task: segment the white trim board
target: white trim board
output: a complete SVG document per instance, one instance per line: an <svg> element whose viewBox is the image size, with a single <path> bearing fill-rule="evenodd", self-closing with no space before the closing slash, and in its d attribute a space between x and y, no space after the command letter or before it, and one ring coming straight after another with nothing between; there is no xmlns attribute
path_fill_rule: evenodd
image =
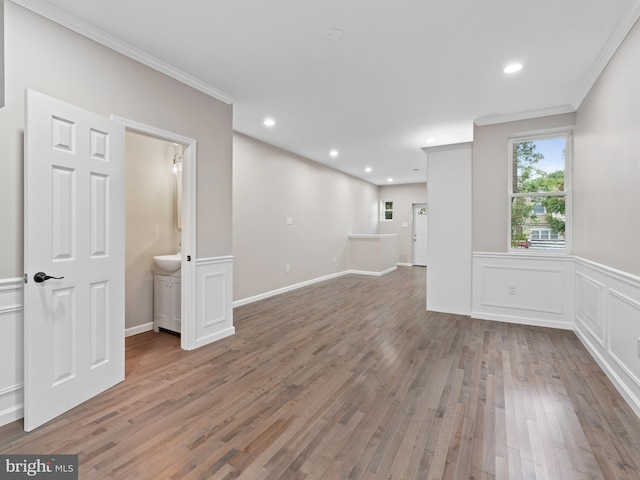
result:
<svg viewBox="0 0 640 480"><path fill-rule="evenodd" d="M150 331L153 331L153 322L150 322L143 324L132 327L125 329L125 337L128 337L136 335Z"/></svg>
<svg viewBox="0 0 640 480"><path fill-rule="evenodd" d="M571 105L564 105L560 106L529 111L495 115L483 117L474 120L474 123L478 126L483 126L531 119L562 114L573 113L577 110Z"/></svg>
<svg viewBox="0 0 640 480"><path fill-rule="evenodd" d="M239 307L245 305L259 301L308 286L328 280L340 277L352 273L348 270L316 278L270 291L242 299L233 302L233 308Z"/></svg>
<svg viewBox="0 0 640 480"><path fill-rule="evenodd" d="M630 4L628 12L623 18L605 45L596 61L588 73L583 83L577 90L574 98L572 102L572 106L576 111L580 106L626 37L640 16L640 0L635 0Z"/></svg>
<svg viewBox="0 0 640 480"><path fill-rule="evenodd" d="M351 274L374 276L381 276L391 272L397 270L397 267L393 267L381 272L376 272L353 270L346 270L294 284L246 298L237 300L232 303L234 308L238 307L259 301L308 286L328 280Z"/></svg>
<svg viewBox="0 0 640 480"><path fill-rule="evenodd" d="M393 266L385 270L377 272L375 271L350 270L347 273L360 275L375 276L382 276L386 274L394 271L397 270L397 266Z"/></svg>

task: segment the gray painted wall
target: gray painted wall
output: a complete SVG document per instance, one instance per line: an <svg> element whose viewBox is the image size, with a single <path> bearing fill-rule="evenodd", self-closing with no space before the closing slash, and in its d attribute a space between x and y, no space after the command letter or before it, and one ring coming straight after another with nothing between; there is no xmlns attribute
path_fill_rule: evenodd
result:
<svg viewBox="0 0 640 480"><path fill-rule="evenodd" d="M378 187L236 132L234 136L233 174L234 300L240 300L346 270L348 266L348 233L376 233L377 217ZM293 224L287 225L286 218L291 217ZM290 265L290 271L286 272L286 265Z"/></svg>
<svg viewBox="0 0 640 480"><path fill-rule="evenodd" d="M232 107L50 21L11 2L5 2L5 52L6 106L0 110L0 155L3 171L0 177L0 222L3 232L0 236L0 278L22 277L23 271L23 137L25 125L24 112L25 89L29 88L106 116L113 114L198 140L197 179L197 257L229 256L232 250L231 221Z"/></svg>
<svg viewBox="0 0 640 480"><path fill-rule="evenodd" d="M636 23L578 110L574 138L574 253L579 256L636 275L640 275L640 255L636 249L640 235L640 24Z"/></svg>
<svg viewBox="0 0 640 480"><path fill-rule="evenodd" d="M153 321L153 256L177 253L180 240L180 233L177 228L176 207L176 177L172 171L174 152L173 143L147 136L126 132L126 234L125 271L126 275L125 304L126 328L143 325Z"/></svg>

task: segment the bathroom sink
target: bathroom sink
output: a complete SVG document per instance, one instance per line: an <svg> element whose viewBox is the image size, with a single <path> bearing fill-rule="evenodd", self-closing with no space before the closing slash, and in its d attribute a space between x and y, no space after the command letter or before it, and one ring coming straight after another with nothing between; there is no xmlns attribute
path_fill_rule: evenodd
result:
<svg viewBox="0 0 640 480"><path fill-rule="evenodd" d="M153 259L156 266L168 272L172 272L176 271L181 268L181 253L165 255L154 256Z"/></svg>

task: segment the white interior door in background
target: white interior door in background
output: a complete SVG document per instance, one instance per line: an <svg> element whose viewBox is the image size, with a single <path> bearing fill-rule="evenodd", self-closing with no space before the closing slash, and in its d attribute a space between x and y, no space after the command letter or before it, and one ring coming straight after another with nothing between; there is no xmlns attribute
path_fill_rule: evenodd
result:
<svg viewBox="0 0 640 480"><path fill-rule="evenodd" d="M27 124L25 134L25 202L24 206L25 244L25 271L24 310L25 332L24 429L29 431L122 381L124 377L124 128L115 121L30 90L27 94ZM50 276L64 278L43 280L43 273Z"/></svg>
<svg viewBox="0 0 640 480"><path fill-rule="evenodd" d="M413 251L413 266L427 266L427 204L413 204L413 228L414 232Z"/></svg>

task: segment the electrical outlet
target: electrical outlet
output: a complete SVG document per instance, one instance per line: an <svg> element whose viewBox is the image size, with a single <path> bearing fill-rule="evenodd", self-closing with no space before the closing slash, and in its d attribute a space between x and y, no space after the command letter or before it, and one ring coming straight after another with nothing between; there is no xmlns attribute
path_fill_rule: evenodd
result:
<svg viewBox="0 0 640 480"><path fill-rule="evenodd" d="M511 284L509 285L508 286L508 294L511 295L515 295L517 294L517 290L516 285L512 284Z"/></svg>
<svg viewBox="0 0 640 480"><path fill-rule="evenodd" d="M336 263L336 257L333 257L333 263Z"/></svg>
<svg viewBox="0 0 640 480"><path fill-rule="evenodd" d="M288 263L286 266L286 271L287 273L290 272L290 266Z"/></svg>

